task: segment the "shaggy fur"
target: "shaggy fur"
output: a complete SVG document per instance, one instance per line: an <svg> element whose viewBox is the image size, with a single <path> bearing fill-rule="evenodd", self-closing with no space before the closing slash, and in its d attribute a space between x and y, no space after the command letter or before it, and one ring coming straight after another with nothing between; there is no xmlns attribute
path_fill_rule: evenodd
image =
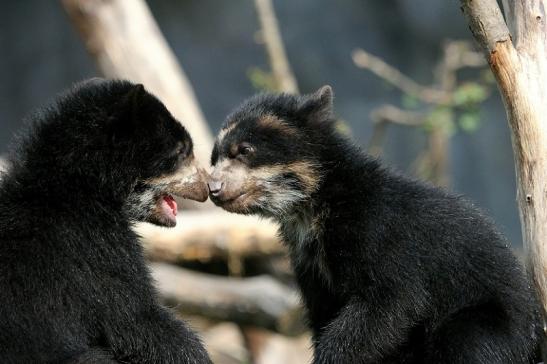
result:
<svg viewBox="0 0 547 364"><path fill-rule="evenodd" d="M49 106L35 113L30 120L30 129L20 139L7 172L1 176L0 189L0 363L211 363L202 345L190 329L159 303L148 272L138 238L131 228L133 217L167 226L174 225L173 212L165 201L173 205L171 193L201 200L207 198L205 182L192 179L191 183L177 185L169 176L181 174L199 174L193 162L192 142L188 133L169 113L161 103L140 86L123 81L105 81L96 79L76 86L62 95Z"/></svg>
<svg viewBox="0 0 547 364"><path fill-rule="evenodd" d="M349 363L485 363L531 363L536 349L539 331L537 303L525 273L490 220L467 201L428 184L416 181L386 169L376 160L364 154L336 131L332 110L332 90L325 86L313 95L300 97L288 95L258 95L245 102L229 117L217 140L212 156L213 173L209 184L211 200L230 211L272 217L280 223L282 236L289 249L291 261L308 311L314 346L314 363L330 364Z"/></svg>

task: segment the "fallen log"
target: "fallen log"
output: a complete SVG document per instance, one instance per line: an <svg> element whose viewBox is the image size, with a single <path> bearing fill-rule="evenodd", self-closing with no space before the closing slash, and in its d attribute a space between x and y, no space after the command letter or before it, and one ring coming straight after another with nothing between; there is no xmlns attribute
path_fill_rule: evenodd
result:
<svg viewBox="0 0 547 364"><path fill-rule="evenodd" d="M250 327L245 327L242 331L246 341L253 363L258 364L275 364L279 363L292 364L308 363L312 362L312 344L309 334L305 334L292 338L288 338L262 329Z"/></svg>
<svg viewBox="0 0 547 364"><path fill-rule="evenodd" d="M151 263L152 274L160 293L166 304L172 306L182 314L197 315L220 321L229 321L242 325L252 325L276 331L285 335L296 335L305 331L304 314L297 292L289 287L282 284L268 276L261 276L249 278L231 278L198 273L163 263Z"/></svg>
<svg viewBox="0 0 547 364"><path fill-rule="evenodd" d="M149 224L138 224L135 229L142 239L147 254L151 260L175 263L187 261L206 261L219 258L228 260L233 257L242 258L282 254L286 251L277 236L277 226L269 221L255 217L230 214L219 209L215 211L184 211L178 218L177 228L167 229Z"/></svg>
<svg viewBox="0 0 547 364"><path fill-rule="evenodd" d="M240 329L236 324L224 322L225 323L220 323L202 333L202 337L204 344L213 362L219 364L233 364L250 363L249 354L245 346L245 341Z"/></svg>

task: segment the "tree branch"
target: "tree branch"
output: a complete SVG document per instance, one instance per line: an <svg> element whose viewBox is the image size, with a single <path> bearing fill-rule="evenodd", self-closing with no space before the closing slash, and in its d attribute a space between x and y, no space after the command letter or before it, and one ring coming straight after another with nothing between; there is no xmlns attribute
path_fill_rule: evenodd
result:
<svg viewBox="0 0 547 364"><path fill-rule="evenodd" d="M352 58L355 65L361 68L367 69L407 94L418 98L427 103L445 104L451 101L451 95L439 90L427 87L419 84L413 80L385 62L381 59L361 49L357 49L352 52Z"/></svg>
<svg viewBox="0 0 547 364"><path fill-rule="evenodd" d="M481 54L474 51L468 41L457 41L449 40L443 46L443 57L435 69L433 86L427 87L420 85L380 59L362 50L356 50L353 54L354 62L362 68L366 68L397 87L407 94L417 97L427 104L424 110L419 112L403 110L391 105L385 105L374 110L371 114L371 118L374 122L372 136L369 142L368 152L373 155L379 155L382 150L382 143L388 125L392 123L408 126L421 126L428 120L429 114L440 106L449 108L454 107L455 97L455 90L457 86L457 71L466 67L480 67L486 64ZM446 130L446 126L432 120L428 134L428 149L422 156L417 159L418 174L438 185L446 186L449 182L448 173L448 163L449 135Z"/></svg>
<svg viewBox="0 0 547 364"><path fill-rule="evenodd" d="M485 52L489 53L495 51L497 43L506 41L510 39L510 33L505 22L501 11L496 0L461 0L461 9L469 23L469 27L478 44L482 47Z"/></svg>
<svg viewBox="0 0 547 364"><path fill-rule="evenodd" d="M371 155L378 156L382 153L382 146L387 126L391 123L407 126L418 126L422 125L425 119L424 113L403 110L393 105L387 104L374 109L371 113L370 116L373 123L373 129L371 137L368 144L368 148L367 152Z"/></svg>
<svg viewBox="0 0 547 364"><path fill-rule="evenodd" d="M422 125L425 117L424 113L404 110L397 107L393 105L388 104L379 107L375 109L371 112L371 118L373 122L378 123L387 122L407 126L418 126Z"/></svg>
<svg viewBox="0 0 547 364"><path fill-rule="evenodd" d="M278 87L278 91L290 93L299 93L296 79L290 67L283 43L273 5L271 0L255 0L255 4L261 26L261 34L267 50L273 75Z"/></svg>

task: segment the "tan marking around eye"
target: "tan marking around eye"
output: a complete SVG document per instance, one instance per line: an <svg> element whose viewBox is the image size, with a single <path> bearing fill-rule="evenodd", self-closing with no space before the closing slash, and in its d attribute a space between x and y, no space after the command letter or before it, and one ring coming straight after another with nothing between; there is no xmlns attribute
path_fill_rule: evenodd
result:
<svg viewBox="0 0 547 364"><path fill-rule="evenodd" d="M258 125L262 127L274 130L286 135L295 135L297 132L297 130L291 127L282 120L277 117L273 115L266 115L258 120Z"/></svg>

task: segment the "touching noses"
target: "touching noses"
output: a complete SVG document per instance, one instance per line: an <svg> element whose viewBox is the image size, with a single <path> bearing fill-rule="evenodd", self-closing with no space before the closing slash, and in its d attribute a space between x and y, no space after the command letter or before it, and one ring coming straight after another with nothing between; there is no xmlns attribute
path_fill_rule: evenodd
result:
<svg viewBox="0 0 547 364"><path fill-rule="evenodd" d="M220 193L224 185L224 184L222 181L214 180L215 179L211 180L207 183L208 185L210 195L217 197Z"/></svg>

